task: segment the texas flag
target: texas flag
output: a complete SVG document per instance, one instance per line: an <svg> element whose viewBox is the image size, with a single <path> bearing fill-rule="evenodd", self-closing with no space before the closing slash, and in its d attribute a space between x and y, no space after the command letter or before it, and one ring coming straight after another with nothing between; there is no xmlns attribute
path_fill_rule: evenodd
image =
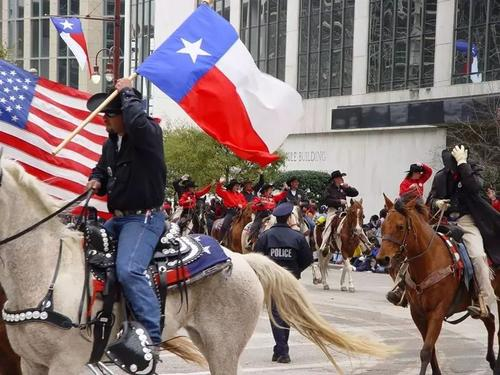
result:
<svg viewBox="0 0 500 375"><path fill-rule="evenodd" d="M462 73L470 74L470 78L473 83L478 83L482 82L482 75L479 71L479 61L478 57L479 53L476 43L471 43L470 48L470 55L472 58L470 64L465 65L465 71ZM468 54L469 43L465 40L457 40L455 46L457 51L465 56L469 55Z"/></svg>
<svg viewBox="0 0 500 375"><path fill-rule="evenodd" d="M78 18L69 18L51 17L51 20L61 37L75 56L79 64L81 70L85 69L86 64L88 64L90 70L90 64L88 55L86 39L83 33L81 22Z"/></svg>
<svg viewBox="0 0 500 375"><path fill-rule="evenodd" d="M201 5L157 50L138 67L137 72L150 80L160 89L180 105L186 112L205 132L230 149L240 157L264 166L278 159L277 155L273 154L297 125L303 113L301 96L292 87L281 81L259 71L249 52L240 40L236 31L228 22L206 5Z"/></svg>

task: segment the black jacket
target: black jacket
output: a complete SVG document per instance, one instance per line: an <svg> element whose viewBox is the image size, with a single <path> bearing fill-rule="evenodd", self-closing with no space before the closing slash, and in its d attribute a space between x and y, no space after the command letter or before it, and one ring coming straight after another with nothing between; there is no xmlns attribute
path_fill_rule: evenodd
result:
<svg viewBox="0 0 500 375"><path fill-rule="evenodd" d="M445 168L437 172L434 178L431 190L427 202L433 209L436 200L441 199L450 199L451 208L447 211L448 215L455 212L461 215L469 214L471 215L483 238L485 249L495 264L500 264L500 215L482 195L483 191L483 181L480 174L480 170L468 163L458 165L456 176L449 169Z"/></svg>
<svg viewBox="0 0 500 375"><path fill-rule="evenodd" d="M287 196L286 197L286 201L287 201L295 205L300 205L301 202L307 202L307 197L304 191L298 189L295 195L293 195L292 190L288 190Z"/></svg>
<svg viewBox="0 0 500 375"><path fill-rule="evenodd" d="M122 103L123 119L125 127L125 132L119 152L117 148L118 135L112 133L104 144L101 157L97 165L91 173L90 178L100 181L102 185L98 195L108 195L108 208L111 212L116 209L125 210L135 210L159 207L163 204L166 184L166 168L164 158L162 130L143 110L141 99L136 96L133 90L125 89L120 92Z"/></svg>
<svg viewBox="0 0 500 375"><path fill-rule="evenodd" d="M253 185L253 188L251 192L245 191L241 191L244 196L247 202L252 202L254 197L256 197L258 193L264 184L264 175L260 173L259 178L259 179L256 184Z"/></svg>
<svg viewBox="0 0 500 375"><path fill-rule="evenodd" d="M260 235L255 245L255 251L263 254L267 256L279 265L290 271L297 279L300 279L300 274L312 263L313 259L312 252L304 236L298 232L293 230L286 224L278 223Z"/></svg>
<svg viewBox="0 0 500 375"><path fill-rule="evenodd" d="M346 188L338 187L334 184L330 183L327 187L324 193L323 198L324 204L330 207L338 209L343 206L340 200L346 200L346 197L354 197L358 196L358 192L356 188L350 187Z"/></svg>

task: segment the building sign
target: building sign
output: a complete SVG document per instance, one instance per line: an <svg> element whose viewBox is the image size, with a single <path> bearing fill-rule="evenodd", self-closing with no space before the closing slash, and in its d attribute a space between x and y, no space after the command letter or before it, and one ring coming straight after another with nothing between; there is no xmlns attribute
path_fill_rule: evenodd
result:
<svg viewBox="0 0 500 375"><path fill-rule="evenodd" d="M319 163L320 162L327 162L327 151L291 151L286 153L286 160L289 162L309 162L313 163L315 162Z"/></svg>

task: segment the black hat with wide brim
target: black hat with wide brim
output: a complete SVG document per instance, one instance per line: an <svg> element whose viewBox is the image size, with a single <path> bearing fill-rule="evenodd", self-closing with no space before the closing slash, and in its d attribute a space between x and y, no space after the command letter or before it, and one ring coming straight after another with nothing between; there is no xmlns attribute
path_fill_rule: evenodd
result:
<svg viewBox="0 0 500 375"><path fill-rule="evenodd" d="M227 189L230 190L236 185L241 185L240 181L236 180L237 179L232 179L226 186Z"/></svg>
<svg viewBox="0 0 500 375"><path fill-rule="evenodd" d="M88 110L92 112L100 106L107 98L111 93L99 93L95 94L89 98L87 102L87 106ZM121 96L119 93L111 102L107 104L105 108L103 108L101 112L109 112L118 113L122 112L122 107ZM142 94L134 88L133 89L134 92L139 99L142 99Z"/></svg>
<svg viewBox="0 0 500 375"><path fill-rule="evenodd" d="M331 179L338 178L338 177L342 177L346 176L346 173L342 173L340 170L336 170L331 173Z"/></svg>

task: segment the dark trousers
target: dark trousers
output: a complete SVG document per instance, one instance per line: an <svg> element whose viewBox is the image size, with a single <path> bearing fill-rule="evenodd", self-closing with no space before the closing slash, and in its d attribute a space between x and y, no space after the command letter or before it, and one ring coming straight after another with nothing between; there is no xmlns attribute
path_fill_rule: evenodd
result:
<svg viewBox="0 0 500 375"><path fill-rule="evenodd" d="M272 314L276 322L279 326L285 328L280 328L275 326L271 320L271 326L274 339L276 344L273 349L273 353L279 356L289 355L289 350L288 341L290 332L289 325L285 323L279 315L279 314L273 301L272 310Z"/></svg>
<svg viewBox="0 0 500 375"><path fill-rule="evenodd" d="M231 208L227 209L225 217L224 217L220 232L221 239L225 239L232 223L235 215L237 214L237 209L235 208Z"/></svg>
<svg viewBox="0 0 500 375"><path fill-rule="evenodd" d="M263 211L257 211L255 215L255 218L251 226L250 231L250 236L249 236L251 240L256 240L259 234L260 230L263 220L271 214L271 212L267 210Z"/></svg>

